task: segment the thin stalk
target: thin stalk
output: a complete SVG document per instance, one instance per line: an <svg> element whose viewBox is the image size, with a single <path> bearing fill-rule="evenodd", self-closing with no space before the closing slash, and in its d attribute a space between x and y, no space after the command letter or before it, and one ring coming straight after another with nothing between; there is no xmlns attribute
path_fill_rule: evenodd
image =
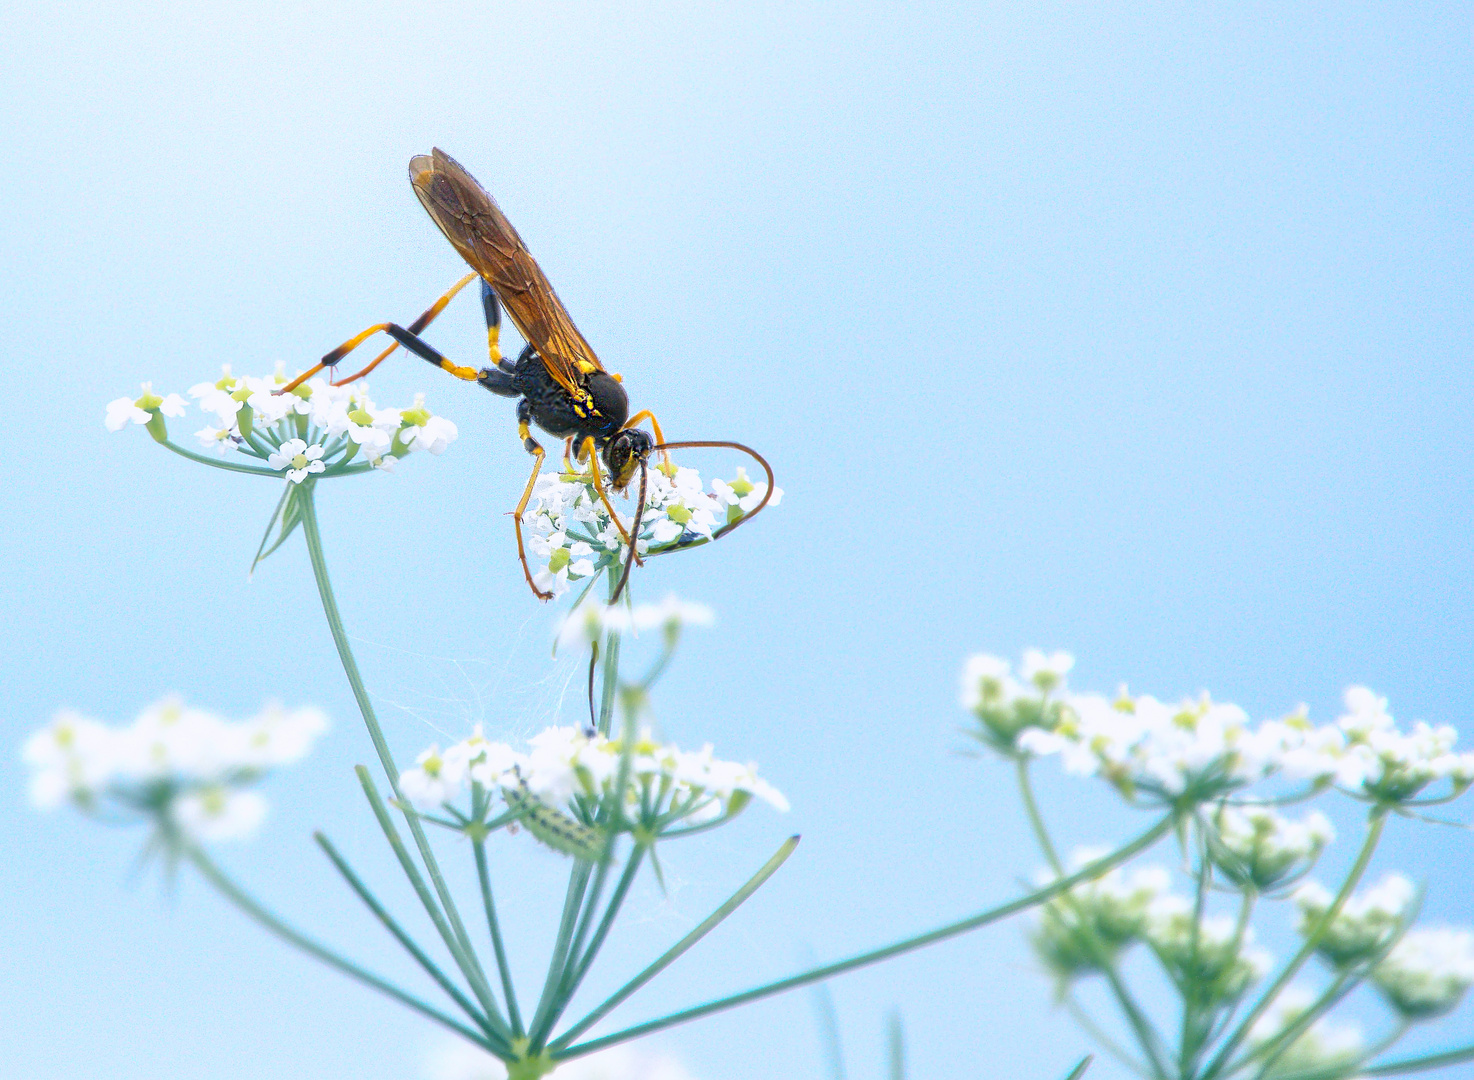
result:
<svg viewBox="0 0 1474 1080"><path fill-rule="evenodd" d="M1360 1074L1370 1076L1380 1076L1423 1071L1474 1060L1474 1044L1457 1049L1426 1055L1359 1069Z"/></svg>
<svg viewBox="0 0 1474 1080"><path fill-rule="evenodd" d="M315 832L314 838L350 886L389 931L443 990L499 1044L503 1040L494 1030L485 1017L476 1007L398 924L322 832Z"/></svg>
<svg viewBox="0 0 1474 1080"><path fill-rule="evenodd" d="M1199 1056L1205 1033L1203 1002L1195 984L1182 987L1183 1005L1179 1045L1179 1075L1185 1077L1191 1075L1191 1067ZM1206 908L1207 896L1212 880L1212 866L1209 857L1205 832L1198 821L1199 862L1192 929L1190 939L1189 965L1192 971L1197 973L1201 947L1201 930ZM1209 1013L1207 1026L1212 1027Z"/></svg>
<svg viewBox="0 0 1474 1080"><path fill-rule="evenodd" d="M410 883L451 955L479 1001L489 1021L501 1036L510 1041L510 1031L487 987L478 967L464 940L464 929L458 935L436 902L398 833L367 768L357 765L355 771L376 818ZM409 823L416 824L412 816Z"/></svg>
<svg viewBox="0 0 1474 1080"><path fill-rule="evenodd" d="M254 899L217 867L201 849L192 846L184 848L184 854L209 882L241 910L273 934L337 970L377 990L446 1027L493 1054L505 1059L503 1051L487 1037L381 978L366 971L288 925Z"/></svg>
<svg viewBox="0 0 1474 1080"><path fill-rule="evenodd" d="M380 727L348 641L332 589L323 551L315 505L315 489L309 489L299 498L304 532L315 579L331 633L346 675L375 749L396 798L402 799L398 784L399 773Z"/></svg>
<svg viewBox="0 0 1474 1080"><path fill-rule="evenodd" d="M571 1047L557 1056L563 1059L579 1056L597 1049L816 982L951 938L1000 920L1049 900L1080 883L1097 877L1153 845L1170 830L1173 818L1168 814L1135 839L1118 850L1043 888L969 917L885 946L628 1028L608 1037ZM590 1021L574 1029L576 1035L620 1002L613 1001ZM566 1036L557 1042L560 1048L568 1041Z"/></svg>
<svg viewBox="0 0 1474 1080"><path fill-rule="evenodd" d="M560 1052L567 1045L672 963L730 915L773 875L798 845L799 837L795 836L786 840L766 864L721 906L653 963L618 990L551 1045L549 1049L560 1059L578 1056L625 1039L613 1035Z"/></svg>
<svg viewBox="0 0 1474 1080"><path fill-rule="evenodd" d="M1160 1036L1121 978L1108 951L1101 946L1077 906L1066 893L1065 899L1076 916L1076 921L1099 969L1105 978L1150 1062L1154 1075L1163 1080L1169 1075ZM1022 802L1036 840L1057 878L1065 877L1065 868L1055 848L1032 790L1027 758L1019 757L1015 763Z"/></svg>
<svg viewBox="0 0 1474 1080"><path fill-rule="evenodd" d="M197 462L228 471L267 476L280 479L284 474L278 471L259 467L238 464L216 459L187 450L168 440L163 440L161 445L181 456Z"/></svg>
<svg viewBox="0 0 1474 1080"><path fill-rule="evenodd" d="M488 866L483 839L475 839L474 850L483 901L508 1011L513 1035L519 1039L525 1034L493 899Z"/></svg>
<svg viewBox="0 0 1474 1080"><path fill-rule="evenodd" d="M906 1080L905 1060L905 1047L904 1032L899 1011L893 1009L887 1019L888 1080Z"/></svg>
<svg viewBox="0 0 1474 1080"><path fill-rule="evenodd" d="M584 979L604 941L635 877L646 850L644 846L637 844L630 853L625 870L622 874L599 926L582 957L575 956L577 968L571 984L576 987Z"/></svg>
<svg viewBox="0 0 1474 1080"><path fill-rule="evenodd" d="M538 1052L557 1018L555 1011L558 994L569 959L568 951L588 881L591 865L588 861L578 860L571 874L565 898L565 903L544 986L529 1031L533 1051Z"/></svg>
<svg viewBox="0 0 1474 1080"><path fill-rule="evenodd" d="M1096 1042L1106 1053L1130 1071L1144 1078L1149 1078L1153 1075L1146 1066L1139 1062L1101 1029L1073 996L1067 992L1063 998L1064 1005L1073 1018L1092 1040Z"/></svg>
<svg viewBox="0 0 1474 1080"><path fill-rule="evenodd" d="M813 989L814 1003L821 1043L827 1063L830 1080L847 1080L838 1021L831 994L826 983L818 983Z"/></svg>
<svg viewBox="0 0 1474 1080"><path fill-rule="evenodd" d="M1224 1043L1202 1074L1202 1080L1210 1080L1217 1077L1254 1024L1267 1010L1281 991L1314 953L1320 941L1348 900L1365 871L1380 839L1387 817L1386 808L1378 806L1370 814L1366 838L1355 862L1331 906L1313 928L1302 947Z"/></svg>

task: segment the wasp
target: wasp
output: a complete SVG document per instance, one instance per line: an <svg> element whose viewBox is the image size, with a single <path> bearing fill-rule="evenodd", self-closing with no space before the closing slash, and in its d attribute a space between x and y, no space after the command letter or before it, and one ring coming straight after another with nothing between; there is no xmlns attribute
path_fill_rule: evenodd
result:
<svg viewBox="0 0 1474 1080"><path fill-rule="evenodd" d="M622 592L631 565L642 562L635 541L644 507L646 462L658 450L669 468L668 450L684 447L728 447L750 454L767 471L768 493L756 508L713 534L714 540L763 509L773 489L773 472L761 455L739 443L708 441L667 443L655 414L647 409L632 415L620 374L608 372L577 328L514 227L494 200L460 164L439 149L410 159L409 176L414 192L436 225L472 269L406 328L390 322L372 325L324 356L320 363L277 391L283 394L324 369L332 369L364 342L382 331L395 341L362 370L332 384L343 385L365 376L400 346L459 379L475 383L500 396L517 399L518 438L535 463L514 515L519 560L530 588L543 601L552 597L536 586L525 553L521 526L546 454L531 432L533 425L564 442L564 462L570 473L573 459L588 466L588 478L631 553L611 602ZM419 336L465 286L479 278L490 364L479 368L455 363ZM609 490L624 493L638 468L642 478L633 528L626 527L609 499ZM501 313L504 308L526 344L514 361L500 350ZM648 419L654 436L637 426Z"/></svg>

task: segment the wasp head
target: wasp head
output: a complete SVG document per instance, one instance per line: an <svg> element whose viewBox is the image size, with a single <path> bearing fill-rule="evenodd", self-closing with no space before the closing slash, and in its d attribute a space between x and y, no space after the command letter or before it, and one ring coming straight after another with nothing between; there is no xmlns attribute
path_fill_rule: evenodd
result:
<svg viewBox="0 0 1474 1080"><path fill-rule="evenodd" d="M621 491L627 486L639 463L646 458L655 445L650 435L641 429L632 428L619 431L605 444L602 455L610 473L613 487Z"/></svg>

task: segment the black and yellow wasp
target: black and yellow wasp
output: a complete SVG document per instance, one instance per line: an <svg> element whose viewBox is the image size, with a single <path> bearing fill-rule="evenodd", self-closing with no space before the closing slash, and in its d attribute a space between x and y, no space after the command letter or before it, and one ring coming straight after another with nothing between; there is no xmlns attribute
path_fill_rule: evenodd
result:
<svg viewBox="0 0 1474 1080"><path fill-rule="evenodd" d="M634 532L644 507L643 469L651 452L683 447L716 446L735 448L752 455L769 474L768 493L772 491L771 471L762 457L742 444L704 441L667 444L655 415L646 409L632 416L620 375L607 372L574 323L514 227L491 196L450 156L436 148L430 155L416 155L408 165L411 184L423 207L474 272L463 277L407 328L391 323L374 324L327 354L320 363L281 389L284 393L325 368L332 368L373 334L386 333L396 341L364 369L333 384L342 385L368 374L399 345L460 379L476 382L496 394L517 399L518 436L536 461L514 516L519 558L530 587L541 600L551 598L534 583L523 545L521 523L546 453L529 430L533 424L565 442L564 457L588 466L590 481L631 552L631 563L640 561L630 534L609 500L608 489L624 492L638 467L642 472L641 505L637 508ZM479 276L491 365L479 368L456 364L418 337L459 291ZM499 346L502 307L527 344L515 360L504 358ZM763 509L768 499L715 534L720 535ZM648 418L654 438L637 426Z"/></svg>

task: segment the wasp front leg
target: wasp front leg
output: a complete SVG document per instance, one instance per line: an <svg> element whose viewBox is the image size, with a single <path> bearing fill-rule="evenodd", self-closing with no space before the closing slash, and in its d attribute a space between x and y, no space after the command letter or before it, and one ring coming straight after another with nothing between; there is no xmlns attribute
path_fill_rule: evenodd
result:
<svg viewBox="0 0 1474 1080"><path fill-rule="evenodd" d="M541 590L535 583L526 557L522 532L522 517L531 498L545 454L543 448L531 435L530 426L532 415L531 404L524 398L517 406L518 432L525 450L535 457L534 466L521 499L513 515L517 542L518 556L529 586L538 598L545 601L552 598L552 593Z"/></svg>
<svg viewBox="0 0 1474 1080"><path fill-rule="evenodd" d="M629 546L633 559L637 565L643 565L643 560L639 555L635 541L621 521L608 496L602 477L598 462L598 457L592 437L586 437L580 447L580 460L587 456L593 486L607 511L612 521L625 543Z"/></svg>

